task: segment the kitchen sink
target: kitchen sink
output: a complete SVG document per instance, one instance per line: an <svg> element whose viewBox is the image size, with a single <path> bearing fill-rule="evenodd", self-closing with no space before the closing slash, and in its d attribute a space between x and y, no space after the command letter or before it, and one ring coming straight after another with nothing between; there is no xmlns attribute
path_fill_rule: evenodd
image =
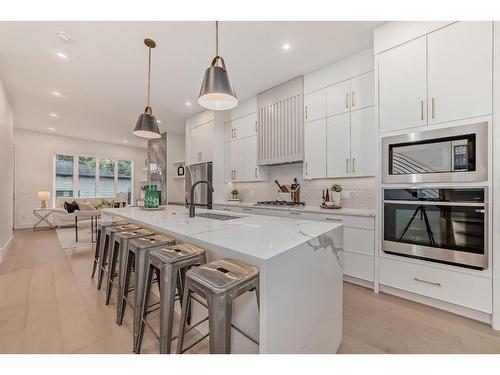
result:
<svg viewBox="0 0 500 375"><path fill-rule="evenodd" d="M205 213L196 214L197 217L201 217L206 218L218 220L229 220L233 219L240 218L240 216L229 215L213 213L207 213L209 212Z"/></svg>

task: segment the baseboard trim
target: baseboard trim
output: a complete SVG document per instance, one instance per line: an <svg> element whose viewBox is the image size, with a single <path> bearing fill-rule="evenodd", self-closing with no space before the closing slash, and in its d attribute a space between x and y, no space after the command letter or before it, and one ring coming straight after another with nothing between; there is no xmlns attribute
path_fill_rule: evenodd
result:
<svg viewBox="0 0 500 375"><path fill-rule="evenodd" d="M7 253L9 249L12 244L13 240L13 233L2 248L1 246L0 249L0 263L2 262L3 258Z"/></svg>
<svg viewBox="0 0 500 375"><path fill-rule="evenodd" d="M346 283L347 282L365 287L373 290L374 288L374 283L370 281L347 275L343 275L343 279Z"/></svg>
<svg viewBox="0 0 500 375"><path fill-rule="evenodd" d="M459 315L492 325L491 314L479 311L469 308L442 301L429 297L424 296L385 285L380 284L380 291L389 294L410 300L415 302L427 305L443 310Z"/></svg>

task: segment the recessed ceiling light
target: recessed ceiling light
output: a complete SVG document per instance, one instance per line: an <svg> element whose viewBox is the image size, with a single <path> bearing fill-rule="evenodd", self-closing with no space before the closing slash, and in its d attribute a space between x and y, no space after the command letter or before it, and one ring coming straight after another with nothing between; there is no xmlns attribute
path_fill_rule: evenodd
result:
<svg viewBox="0 0 500 375"><path fill-rule="evenodd" d="M192 103L188 101L184 103L186 104L185 105L189 107L190 105L191 107Z"/></svg>
<svg viewBox="0 0 500 375"><path fill-rule="evenodd" d="M48 115L51 117L55 118L59 117L59 115L55 113L49 113Z"/></svg>
<svg viewBox="0 0 500 375"><path fill-rule="evenodd" d="M56 35L57 35L58 38L67 43L70 43L72 39L70 34L63 31L57 31Z"/></svg>
<svg viewBox="0 0 500 375"><path fill-rule="evenodd" d="M61 52L57 52L56 55L60 57L60 58L64 60L68 60L68 56L65 54Z"/></svg>
<svg viewBox="0 0 500 375"><path fill-rule="evenodd" d="M128 143L128 140L123 140L123 143Z"/></svg>
<svg viewBox="0 0 500 375"><path fill-rule="evenodd" d="M56 131L56 128L52 127L48 127L48 130L51 131Z"/></svg>
<svg viewBox="0 0 500 375"><path fill-rule="evenodd" d="M56 97L62 97L62 94L60 92L56 91L52 91L51 94Z"/></svg>
<svg viewBox="0 0 500 375"><path fill-rule="evenodd" d="M287 43L283 45L282 48L283 50L287 50L290 49L291 45Z"/></svg>

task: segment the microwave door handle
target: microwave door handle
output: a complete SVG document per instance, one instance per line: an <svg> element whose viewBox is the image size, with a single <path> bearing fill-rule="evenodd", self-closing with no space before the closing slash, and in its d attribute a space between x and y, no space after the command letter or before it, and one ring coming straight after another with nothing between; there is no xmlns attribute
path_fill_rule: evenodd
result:
<svg viewBox="0 0 500 375"><path fill-rule="evenodd" d="M413 205L418 206L422 205L427 206L444 206L467 207L486 207L484 202L473 203L475 202L446 202L426 201L422 201L400 200L384 200L384 204L396 204Z"/></svg>

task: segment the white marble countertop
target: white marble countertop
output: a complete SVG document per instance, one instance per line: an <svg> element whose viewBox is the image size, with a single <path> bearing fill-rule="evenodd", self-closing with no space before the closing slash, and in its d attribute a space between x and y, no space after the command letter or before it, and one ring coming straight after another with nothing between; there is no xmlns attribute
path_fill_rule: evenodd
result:
<svg viewBox="0 0 500 375"><path fill-rule="evenodd" d="M174 205L168 205L164 210L154 211L147 211L137 207L103 209L103 214L116 215L146 226L153 230L171 235L182 241L195 243L213 250L220 249L235 252L261 261L269 259L309 241L342 225L338 223L324 222L238 213L229 214L223 211L196 209L196 213L210 212L239 217L224 221L200 217L189 218L188 211L185 207Z"/></svg>
<svg viewBox="0 0 500 375"><path fill-rule="evenodd" d="M375 217L375 210L363 209L350 208L330 209L324 209L317 206L263 206L255 205L255 203L240 202L234 201L227 201L225 202L217 202L213 203L214 206L218 205L223 206L227 206L246 207L260 209L278 210L295 211L314 213L326 214L331 215L339 215L362 216Z"/></svg>

